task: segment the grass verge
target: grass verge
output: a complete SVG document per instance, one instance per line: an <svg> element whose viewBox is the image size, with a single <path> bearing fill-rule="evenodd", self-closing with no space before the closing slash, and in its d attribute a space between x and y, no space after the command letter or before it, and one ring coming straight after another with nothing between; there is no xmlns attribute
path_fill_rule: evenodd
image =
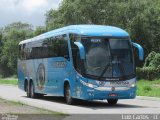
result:
<svg viewBox="0 0 160 120"><path fill-rule="evenodd" d="M7 80L9 79L4 79L0 78L0 84L5 84L18 85L18 80L16 79L11 79Z"/></svg>
<svg viewBox="0 0 160 120"><path fill-rule="evenodd" d="M143 96L156 97L160 97L160 79L151 81L147 80L141 80L137 81L137 95L139 96Z"/></svg>
<svg viewBox="0 0 160 120"><path fill-rule="evenodd" d="M21 114L35 114L40 115L38 114L46 115L44 114L49 115L54 115L64 117L67 115L59 112L53 111L52 111L41 108L34 107L29 105L23 104L25 103L18 102L7 100L0 98L0 106L1 110L0 108L0 114L3 110L3 112L6 112L6 114L18 114L16 115Z"/></svg>

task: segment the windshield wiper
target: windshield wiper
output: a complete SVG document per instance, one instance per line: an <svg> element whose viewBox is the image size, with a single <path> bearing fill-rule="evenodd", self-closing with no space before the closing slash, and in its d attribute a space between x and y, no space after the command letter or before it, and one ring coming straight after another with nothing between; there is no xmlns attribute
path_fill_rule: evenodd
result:
<svg viewBox="0 0 160 120"><path fill-rule="evenodd" d="M123 78L124 76L125 78L125 74L124 65L123 67L122 63L118 63L118 66L121 72Z"/></svg>
<svg viewBox="0 0 160 120"><path fill-rule="evenodd" d="M125 77L125 70L124 66L123 66L121 61L120 61L118 57L117 58L118 62L119 60L118 65L120 72L121 70L122 77L126 78Z"/></svg>
<svg viewBox="0 0 160 120"><path fill-rule="evenodd" d="M106 71L110 65L110 63L108 63L105 67L98 79L101 79Z"/></svg>

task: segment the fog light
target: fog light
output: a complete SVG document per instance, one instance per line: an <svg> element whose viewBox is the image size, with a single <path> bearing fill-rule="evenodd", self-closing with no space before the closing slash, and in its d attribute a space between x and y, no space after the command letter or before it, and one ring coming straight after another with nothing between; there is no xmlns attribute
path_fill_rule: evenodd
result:
<svg viewBox="0 0 160 120"><path fill-rule="evenodd" d="M93 92L88 92L89 96L93 96Z"/></svg>
<svg viewBox="0 0 160 120"><path fill-rule="evenodd" d="M130 93L131 98L132 97L135 96L135 93L131 92L133 93Z"/></svg>

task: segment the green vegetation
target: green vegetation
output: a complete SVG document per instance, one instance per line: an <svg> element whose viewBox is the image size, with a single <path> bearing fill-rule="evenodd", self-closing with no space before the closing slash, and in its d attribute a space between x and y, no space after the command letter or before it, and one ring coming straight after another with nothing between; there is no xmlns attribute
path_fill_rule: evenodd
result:
<svg viewBox="0 0 160 120"><path fill-rule="evenodd" d="M160 35L160 30L158 26L160 26L160 0L98 0L100 1L94 0L85 1L79 0L63 0L58 9L54 10L52 9L46 12L45 17L46 15L46 21L45 26L40 26L35 29L34 30L33 26L27 23L16 22L8 25L3 28L0 28L0 68L0 73L3 77L7 77L12 75L16 73L17 60L18 50L18 43L21 41L35 36L50 30L69 25L78 24L94 24L111 25L119 27L124 29L129 32L133 41L141 44L144 48L145 54L145 58L151 51L160 52L160 39L159 41ZM137 60L136 62L138 66L143 66L143 63ZM159 55L156 56L159 57Z"/></svg>
<svg viewBox="0 0 160 120"><path fill-rule="evenodd" d="M137 91L138 95L156 96L160 97L159 90L160 92L159 84L159 80L154 80L155 79L160 79L160 39L159 41L160 35L160 28L159 30L160 22L160 0L97 0L85 0L87 1L79 0L63 0L58 9L56 10L52 9L46 12L46 21L45 26L39 26L34 30L33 26L27 23L16 22L8 25L3 28L0 28L0 77L8 77L16 74L17 59L18 53L18 43L23 40L27 39L48 31L61 27L69 25L78 24L95 24L110 25L119 27L128 31L132 40L142 45L144 49L145 55L145 63L137 61L137 54L136 57L136 62L139 67L143 67L137 69L137 75L139 79L147 79L138 81L138 89ZM0 79L0 84L12 84L17 85L17 80L8 80ZM147 81L149 80L153 80L155 81Z"/></svg>
<svg viewBox="0 0 160 120"><path fill-rule="evenodd" d="M14 85L18 85L18 80L16 79L11 79L7 80L9 79L4 79L0 78L0 84L7 84Z"/></svg>
<svg viewBox="0 0 160 120"><path fill-rule="evenodd" d="M16 74L16 70L17 64L16 66L17 61L18 49L18 43L23 40L29 38L33 36L32 33L33 35L32 25L30 25L26 23L16 22L18 23L13 23L7 26L3 29L0 31L1 35L0 42L0 57L1 55L0 64L0 72L3 77L7 77L12 75L15 74Z"/></svg>
<svg viewBox="0 0 160 120"><path fill-rule="evenodd" d="M145 96L156 97L160 97L160 78L159 80L155 80L151 81L147 80L141 80L137 81L137 95L140 96Z"/></svg>
<svg viewBox="0 0 160 120"><path fill-rule="evenodd" d="M22 115L27 114L36 114L51 115L56 115L52 117L58 117L58 116L63 118L63 117L67 116L65 114L58 112L56 112L44 109L31 106L24 104L20 102L11 101L2 99L0 97L0 108L2 109L1 105L2 107L3 105L3 111L6 111L6 114L12 114L10 115L14 114L17 115L24 114ZM0 112L1 114L1 109Z"/></svg>
<svg viewBox="0 0 160 120"><path fill-rule="evenodd" d="M12 105L16 105L23 106L24 104L20 102L18 102L7 100L0 98L0 102L2 103L2 102L7 104L11 106Z"/></svg>
<svg viewBox="0 0 160 120"><path fill-rule="evenodd" d="M153 51L146 57L145 62L143 68L137 68L137 75L139 79L146 79L150 80L159 79L160 77L160 53L157 53Z"/></svg>
<svg viewBox="0 0 160 120"><path fill-rule="evenodd" d="M79 0L63 0L63 1L60 6L57 10L51 10L46 13L46 30L50 30L68 25L75 24L95 24L110 25L117 26L126 30L130 33L131 37L132 40L136 42L141 44L144 48L145 52L145 55L148 55L151 51L155 51L156 52L160 51L160 46L159 48L160 43L159 38L160 34L160 30L158 26L160 26L160 1L158 0L98 0L100 1L94 0L85 1ZM139 63L140 65L143 63Z"/></svg>

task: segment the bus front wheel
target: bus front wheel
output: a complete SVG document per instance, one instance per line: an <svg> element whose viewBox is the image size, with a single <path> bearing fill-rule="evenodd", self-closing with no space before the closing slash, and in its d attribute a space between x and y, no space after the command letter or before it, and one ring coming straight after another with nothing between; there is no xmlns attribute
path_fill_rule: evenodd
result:
<svg viewBox="0 0 160 120"><path fill-rule="evenodd" d="M119 99L109 99L107 100L109 105L113 105L117 104L118 100Z"/></svg>
<svg viewBox="0 0 160 120"><path fill-rule="evenodd" d="M71 95L71 92L69 84L66 84L65 89L65 97L66 103L70 105L73 104L73 99Z"/></svg>

